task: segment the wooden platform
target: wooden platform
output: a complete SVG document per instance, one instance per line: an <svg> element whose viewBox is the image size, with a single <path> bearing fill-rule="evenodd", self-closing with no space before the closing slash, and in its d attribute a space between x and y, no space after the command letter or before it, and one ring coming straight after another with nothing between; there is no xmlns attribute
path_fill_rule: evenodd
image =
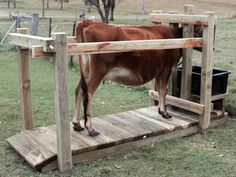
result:
<svg viewBox="0 0 236 177"><path fill-rule="evenodd" d="M149 107L121 113L93 118L93 124L96 130L102 133L96 137L89 137L86 131L79 132L74 132L71 125L71 144L74 164L85 161L92 160L126 152L141 147L149 145L155 142L159 142L166 139L187 136L197 132L198 126L197 116L192 115L175 111L169 111L173 117L168 120L163 119L157 112L157 107ZM35 128L31 130L24 131L7 139L8 142L15 151L31 166L36 170L45 171L52 170L57 168L57 164L56 133L55 124L47 127ZM226 119L218 119L219 124ZM213 121L211 125L215 125Z"/></svg>

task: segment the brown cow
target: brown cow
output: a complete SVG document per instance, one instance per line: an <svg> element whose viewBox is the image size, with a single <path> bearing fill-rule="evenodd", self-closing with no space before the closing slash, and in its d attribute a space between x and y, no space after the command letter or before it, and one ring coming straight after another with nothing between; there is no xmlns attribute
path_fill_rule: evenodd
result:
<svg viewBox="0 0 236 177"><path fill-rule="evenodd" d="M166 112L166 103L165 99L167 91L167 83L172 69L178 62L182 55L182 49L173 49L169 50L161 50L139 51L111 54L101 54L85 55L79 58L81 79L76 90L76 102L75 113L73 121L75 131L82 131L83 129L80 124L79 119L80 105L83 100L85 125L90 136L96 136L100 133L93 129L91 122L90 108L92 97L102 80L109 80L126 85L142 85L154 79L157 81L157 89L160 95L159 108L159 112L163 118L168 119L172 117ZM77 27L77 38L78 42L91 42L114 41L158 39L163 39L182 38L183 28L175 28L167 26L158 25L150 26L116 26L103 23L97 23L90 21L82 21ZM198 37L200 33L198 32Z"/></svg>

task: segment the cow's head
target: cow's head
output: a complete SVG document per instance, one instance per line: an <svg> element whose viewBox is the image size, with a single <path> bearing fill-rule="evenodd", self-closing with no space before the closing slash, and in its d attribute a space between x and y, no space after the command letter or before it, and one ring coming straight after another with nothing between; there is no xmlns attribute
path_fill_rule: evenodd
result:
<svg viewBox="0 0 236 177"><path fill-rule="evenodd" d="M194 27L194 32L193 37L196 38L201 38L203 35L203 25L201 24L195 24ZM202 52L202 47L195 47L192 49Z"/></svg>
<svg viewBox="0 0 236 177"><path fill-rule="evenodd" d="M194 25L194 38L198 38L199 36L199 38L203 37L203 25L199 23L199 24ZM202 52L202 47L195 47L192 49ZM214 44L215 42L215 38L216 26L214 26ZM214 47L213 50L215 50Z"/></svg>

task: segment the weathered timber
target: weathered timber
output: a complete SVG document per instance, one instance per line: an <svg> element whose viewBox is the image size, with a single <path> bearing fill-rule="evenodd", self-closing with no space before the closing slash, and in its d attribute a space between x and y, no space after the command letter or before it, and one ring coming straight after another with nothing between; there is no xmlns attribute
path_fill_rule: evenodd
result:
<svg viewBox="0 0 236 177"><path fill-rule="evenodd" d="M178 14L174 14L156 13L151 13L150 16L151 21L156 22L162 22L173 23L190 24L197 24L208 25L208 16L206 15L194 15Z"/></svg>
<svg viewBox="0 0 236 177"><path fill-rule="evenodd" d="M54 42L52 38L47 37L43 37L35 36L24 34L11 33L8 35L9 43L11 44L27 48L31 48L36 45L37 46L42 46L44 52L50 52L54 51L52 47L49 46L54 46Z"/></svg>
<svg viewBox="0 0 236 177"><path fill-rule="evenodd" d="M92 137L88 136L87 131L78 132L74 132L71 124L69 130L71 131L70 136L71 147L73 156L82 157L81 159L73 160L73 163L81 162L86 160L82 154L99 152L105 152L103 156L112 155L113 149L106 155L106 148L114 147L119 153L119 149L115 148L115 147L120 145L125 146L124 144L135 142L144 139L148 139L152 137L157 137L160 135L164 135L182 129L184 130L197 124L197 120L187 114L174 113L173 119L169 120L165 120L158 114L157 107L151 107L149 108L143 108L136 110L110 115L97 117L92 119L93 121L94 128L100 132L100 135L96 137ZM50 164L57 159L57 140L56 135L57 130L55 125L52 126L36 128L22 132L12 137L8 138L8 142L34 169L39 170L49 168ZM96 153L99 155L94 156L95 159L100 157L99 153ZM92 160L89 156L87 160Z"/></svg>
<svg viewBox="0 0 236 177"><path fill-rule="evenodd" d="M169 49L180 48L197 47L201 47L202 39L200 38L187 38L183 39L170 39L150 40L139 40L125 41L105 42L82 43L80 43L68 44L68 55L88 54L105 53L126 52L138 50L154 50Z"/></svg>
<svg viewBox="0 0 236 177"><path fill-rule="evenodd" d="M191 48L185 48L184 50L183 48L182 66L181 78L181 82L180 97L184 99L189 100L191 97L191 90L192 72L192 59L193 49ZM194 31L194 26L191 24L187 24L189 25L183 25L183 37L186 38L193 37ZM193 5L185 5L184 8L184 13L192 15L194 14L194 10Z"/></svg>
<svg viewBox="0 0 236 177"><path fill-rule="evenodd" d="M204 115L200 116L199 123L199 131L204 134L207 130L210 124L211 108L211 102L212 84L212 80L213 60L213 54L214 36L215 16L214 12L209 12L208 15L208 27L204 27L203 30L203 38L202 55L201 76L201 83L200 100L200 104L205 105Z"/></svg>
<svg viewBox="0 0 236 177"><path fill-rule="evenodd" d="M126 154L133 150L144 147L149 147L156 143L159 143L164 141L178 138L182 137L189 136L196 133L197 131L197 127L191 127L182 130L178 130L157 136L146 138L146 136L139 140L122 144L93 151L87 152L81 154L77 154L73 156L73 163L75 164L99 159L104 158L111 156L123 154ZM57 164L56 161L55 161L42 168L42 171L45 172L53 170L57 168Z"/></svg>
<svg viewBox="0 0 236 177"><path fill-rule="evenodd" d="M52 38L55 42L55 52L53 57L54 63L54 82L55 104L55 115L57 131L57 148L58 164L60 171L65 172L63 171L71 170L72 168L72 157L71 153L70 132L70 126L68 116L69 118L68 97L68 73L67 75L68 70L68 66L67 47L66 48L67 42L66 33L53 33Z"/></svg>
<svg viewBox="0 0 236 177"><path fill-rule="evenodd" d="M21 97L21 101L22 121L22 129L24 130L33 128L32 111L32 103L31 88L30 69L30 62L29 49L23 48L19 46L17 46L18 54L18 59L19 76L20 89ZM24 28L18 28L17 31L19 33L26 34L28 33L28 29Z"/></svg>
<svg viewBox="0 0 236 177"><path fill-rule="evenodd" d="M202 104L200 104L183 99L168 95L167 94L166 99L167 103L173 106L174 106L187 110L191 111L195 113L197 113L201 115L204 113L204 105ZM151 90L149 91L149 95L152 99L159 100L159 97L158 92Z"/></svg>

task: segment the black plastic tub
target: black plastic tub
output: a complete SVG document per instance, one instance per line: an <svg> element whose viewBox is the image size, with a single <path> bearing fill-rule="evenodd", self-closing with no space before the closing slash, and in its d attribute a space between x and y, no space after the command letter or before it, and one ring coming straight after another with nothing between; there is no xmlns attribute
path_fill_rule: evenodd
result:
<svg viewBox="0 0 236 177"><path fill-rule="evenodd" d="M213 69L212 89L212 95L215 95L222 94L226 93L227 89L228 79L228 75L231 73L228 71L217 69ZM192 84L191 93L193 94L200 95L201 81L201 67L199 66L193 66L192 69ZM181 79L182 67L178 68L178 90L180 90L181 86Z"/></svg>

